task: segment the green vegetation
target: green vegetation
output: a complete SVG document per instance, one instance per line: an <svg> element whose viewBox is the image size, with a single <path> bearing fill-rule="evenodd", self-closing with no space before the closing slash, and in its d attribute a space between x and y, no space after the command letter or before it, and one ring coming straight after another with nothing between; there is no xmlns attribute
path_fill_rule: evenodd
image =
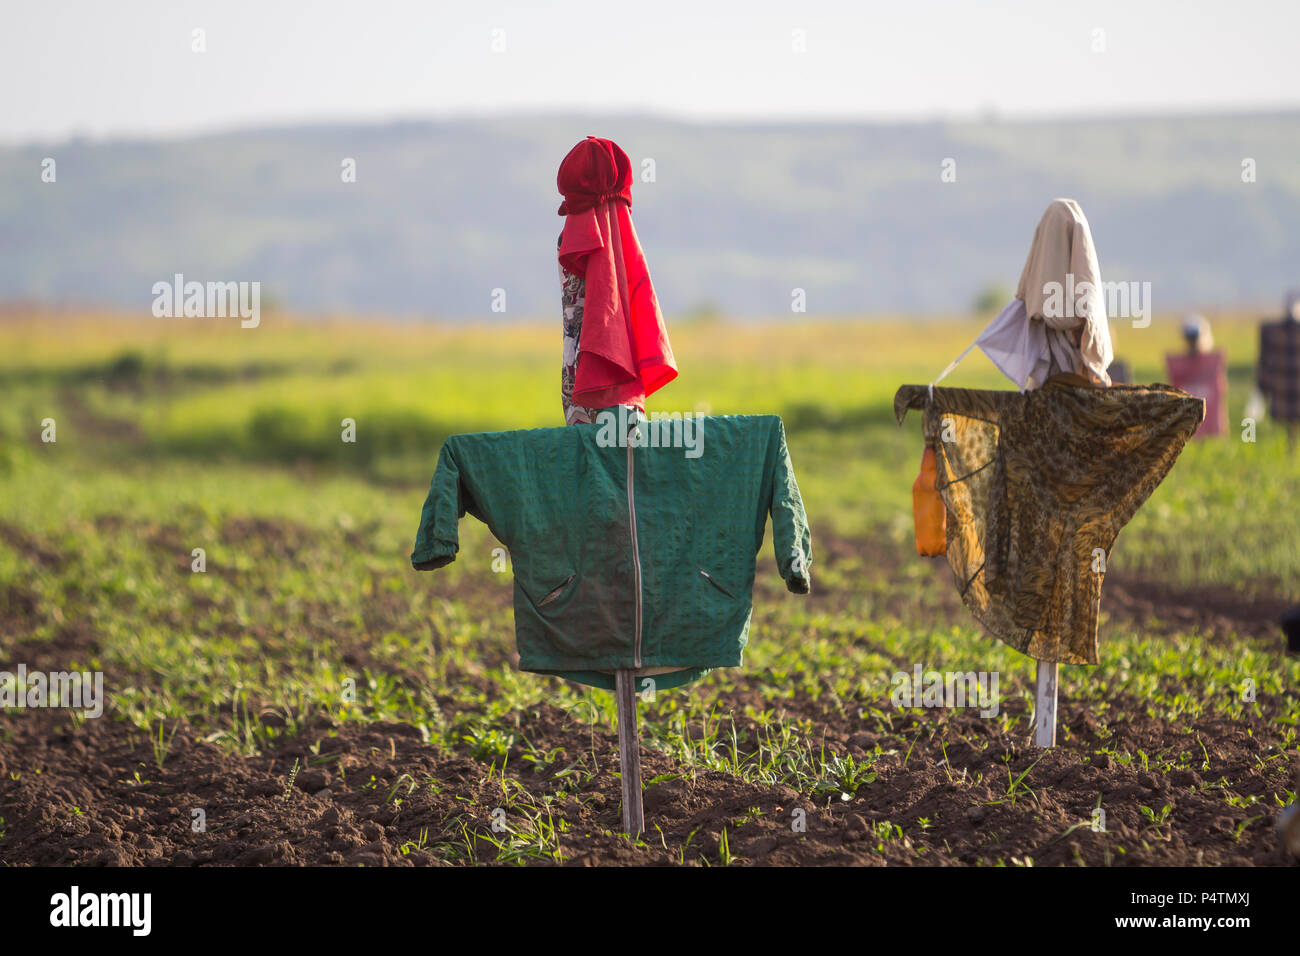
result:
<svg viewBox="0 0 1300 956"><path fill-rule="evenodd" d="M587 754L540 746L521 714L552 709L584 727L613 728L612 695L514 671L510 574L492 571L494 540L473 518L462 522L460 560L433 575L412 572L407 558L441 438L456 432L558 424L558 328L526 326L473 330L378 325L299 325L268 316L257 331L201 323L45 318L0 324L0 612L7 646L20 634L28 650L71 630L92 635L73 666L106 671L107 715L141 730L161 771L181 720L230 753L257 754L324 714L338 723L392 721L413 724L429 746L495 766L511 830L497 833L467 812L459 844L405 846L467 861L557 859L564 825L526 782L543 773L579 787L595 773L595 746ZM641 704L643 740L689 773L719 771L756 784L785 786L818 803L848 799L875 784L880 754L908 755L922 733L981 749L989 743L914 722L917 712L889 707L889 676L904 660L949 670L1000 671L1003 702L1031 697L1033 662L985 638L973 622L941 627L917 584L933 570L920 560L883 567L854 546L816 581L843 596L831 610L786 596L764 550L746 666ZM920 460L919 421L896 427L889 402L898 383L927 381L974 337L973 323L859 323L775 327L687 326L674 339L683 377L653 399L650 409L782 414L814 533L815 562L826 541L877 542L887 554L907 553L911 531L910 487ZM1260 421L1257 441L1196 442L1119 541L1111 566L1187 587L1210 584L1300 599L1300 463L1289 459L1278 427ZM1141 700L1147 714L1181 728L1211 712L1231 718L1259 707L1238 694L1244 680L1285 704L1256 760L1293 759L1300 716L1300 666L1248 641L1222 642L1194 633L1150 636L1127 624L1106 630L1101 668L1064 668L1061 695L1108 726L1116 700ZM1117 329L1117 346L1143 380L1160 380L1159 354L1178 339L1168 319L1142 331ZM1220 320L1215 334L1233 359L1231 417L1237 426L1250 384L1253 326ZM1154 770L1210 767L1204 742L1189 733L1183 750L1146 755L1122 743L1095 756ZM836 713L879 739L860 756L837 751L820 739L812 711ZM987 361L973 353L950 382L1001 388ZM995 803L1035 800L1023 769L1007 770ZM877 821L866 838L879 848L926 830L929 820L913 830ZM395 805L439 781L407 779L382 790ZM1169 807L1143 808L1151 840L1168 837ZM1004 711L999 726L1028 735L1027 710ZM709 859L730 864L743 817ZM44 418L55 419L57 443L39 441ZM343 419L355 420L357 442L342 442Z"/></svg>

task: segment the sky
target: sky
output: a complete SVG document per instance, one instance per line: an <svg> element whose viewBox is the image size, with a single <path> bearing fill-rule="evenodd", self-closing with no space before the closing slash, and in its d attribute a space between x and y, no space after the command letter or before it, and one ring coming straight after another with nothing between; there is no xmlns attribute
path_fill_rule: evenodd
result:
<svg viewBox="0 0 1300 956"><path fill-rule="evenodd" d="M652 113L707 122L839 119L878 120L1257 111L1300 107L1300 70L1294 66L1300 33L1300 4L1294 0L1023 2L714 2L553 3L234 0L52 0L8 5L0 20L0 142L13 143L85 137L168 137L247 126L400 119L510 112Z"/></svg>

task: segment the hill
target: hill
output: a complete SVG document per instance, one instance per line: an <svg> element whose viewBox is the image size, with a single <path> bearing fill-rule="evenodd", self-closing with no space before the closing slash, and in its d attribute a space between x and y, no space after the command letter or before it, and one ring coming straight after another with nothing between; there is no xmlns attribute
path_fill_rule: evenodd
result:
<svg viewBox="0 0 1300 956"><path fill-rule="evenodd" d="M636 185L634 215L666 312L719 311L738 316L789 315L792 288L804 288L810 314L966 310L983 288L1014 285L1039 214L1051 197L1078 198L1091 219L1106 279L1151 282L1156 309L1256 304L1277 312L1285 288L1300 280L1300 114L1284 114L1035 122L943 122L900 124L699 125L652 117L518 116L438 121L243 130L172 141L73 141L0 148L0 299L44 302L91 302L148 311L153 283L179 273L202 280L261 280L263 295L298 311L348 310L426 316L490 318L493 289L505 289L507 311L514 316L547 315L559 309L554 247L560 224L554 171L567 148L590 132L622 143L639 170L653 159L654 181ZM340 181L344 157L357 160L357 182ZM41 182L41 160L57 161L57 182ZM1242 160L1255 160L1258 182L1242 183ZM956 182L940 182L941 163L956 160Z"/></svg>

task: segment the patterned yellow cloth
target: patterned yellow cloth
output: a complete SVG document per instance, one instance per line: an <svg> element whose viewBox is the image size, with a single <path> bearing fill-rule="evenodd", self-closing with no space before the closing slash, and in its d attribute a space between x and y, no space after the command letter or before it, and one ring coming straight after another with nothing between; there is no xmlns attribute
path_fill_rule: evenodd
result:
<svg viewBox="0 0 1300 956"><path fill-rule="evenodd" d="M1051 377L1041 389L1026 393L934 387L931 401L926 386L902 385L893 403L900 426L908 408L924 409L923 432L938 454L937 484L947 510L947 555L965 605L989 632L1014 648L1040 660L1079 664L1098 664L1097 626L1102 579L1115 537L1169 471L1204 416L1204 401L1167 385L1095 387L1076 374Z"/></svg>

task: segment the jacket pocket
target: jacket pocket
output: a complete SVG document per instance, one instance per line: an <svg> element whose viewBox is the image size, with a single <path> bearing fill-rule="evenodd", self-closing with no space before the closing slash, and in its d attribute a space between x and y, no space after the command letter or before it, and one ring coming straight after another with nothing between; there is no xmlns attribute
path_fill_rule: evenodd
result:
<svg viewBox="0 0 1300 956"><path fill-rule="evenodd" d="M547 593L536 605L540 608L552 603L558 599L572 583L577 575L572 574L560 584Z"/></svg>
<svg viewBox="0 0 1300 956"><path fill-rule="evenodd" d="M734 600L737 596L725 587L713 576L703 569L699 569L700 575L721 592Z"/></svg>

